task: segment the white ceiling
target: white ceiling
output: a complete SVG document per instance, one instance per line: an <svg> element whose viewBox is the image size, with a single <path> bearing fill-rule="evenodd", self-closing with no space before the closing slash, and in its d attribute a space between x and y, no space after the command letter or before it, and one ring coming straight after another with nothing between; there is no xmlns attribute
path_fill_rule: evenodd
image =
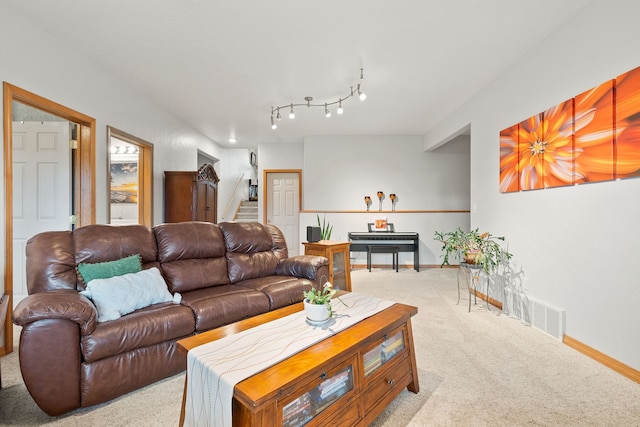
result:
<svg viewBox="0 0 640 427"><path fill-rule="evenodd" d="M270 142L301 142L304 135L422 135L590 2L591 0L262 0L3 0L48 32L119 75L154 102L175 114L223 147L251 147ZM349 93L350 86L358 83L360 67L364 67L363 91L369 96L364 103L353 97L344 103L345 114L325 119L323 108L297 109L295 121L284 117L275 131L270 128L271 106L305 102L303 97L311 95L316 103L332 102ZM231 135L239 140L234 146L226 141Z"/></svg>

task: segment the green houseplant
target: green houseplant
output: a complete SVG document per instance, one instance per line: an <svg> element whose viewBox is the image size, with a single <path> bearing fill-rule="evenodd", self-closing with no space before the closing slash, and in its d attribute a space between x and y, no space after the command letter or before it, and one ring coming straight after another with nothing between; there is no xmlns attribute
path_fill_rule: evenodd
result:
<svg viewBox="0 0 640 427"><path fill-rule="evenodd" d="M303 291L305 310L307 313L307 317L314 321L321 321L333 317L333 311L331 305L331 300L335 297L346 306L346 304L336 295L337 291L330 282L326 282L320 291L313 287L309 290ZM325 307L325 315L319 318L313 318L314 314L310 313L308 305L315 306L319 305Z"/></svg>
<svg viewBox="0 0 640 427"><path fill-rule="evenodd" d="M319 217L319 215L317 215L317 219L318 227L320 227L321 233L320 239L323 240L330 240L331 235L333 227L334 226L330 225L328 221L326 221L324 215L323 217L322 224Z"/></svg>
<svg viewBox="0 0 640 427"><path fill-rule="evenodd" d="M455 229L457 230L446 232L435 231L434 239L443 243L443 261L441 266L450 265L449 260L452 255L457 255L464 263L481 265L486 274L492 272L498 265L509 260L513 256L504 245L505 237L501 236L495 236L487 232L480 233L478 229L479 228L466 232L459 227Z"/></svg>

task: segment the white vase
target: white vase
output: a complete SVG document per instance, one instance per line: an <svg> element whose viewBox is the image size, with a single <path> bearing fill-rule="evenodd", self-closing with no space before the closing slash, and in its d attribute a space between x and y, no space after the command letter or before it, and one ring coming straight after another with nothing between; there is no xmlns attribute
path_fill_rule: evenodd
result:
<svg viewBox="0 0 640 427"><path fill-rule="evenodd" d="M306 316L309 321L313 323L325 322L329 319L330 315L328 308L325 304L318 304L310 303L305 298L304 303L304 308Z"/></svg>

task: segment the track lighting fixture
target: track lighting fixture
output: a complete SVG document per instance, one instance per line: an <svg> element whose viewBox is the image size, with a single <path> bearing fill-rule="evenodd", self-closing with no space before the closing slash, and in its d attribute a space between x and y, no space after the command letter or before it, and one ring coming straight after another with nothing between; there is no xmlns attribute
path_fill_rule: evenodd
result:
<svg viewBox="0 0 640 427"><path fill-rule="evenodd" d="M357 94L359 99L363 101L366 99L366 95L361 88L363 77L363 67L360 70L360 80L355 89L351 85L349 94L333 102L326 102L322 104L312 104L313 97L309 96L304 97L306 103L291 103L287 105L272 107L271 112L271 125L272 129L277 129L276 121L281 120L281 114L279 110L289 108L289 118L294 120L295 116L294 107L300 107L304 106L309 107L324 107L325 116L329 118L332 114L328 106L338 104L336 112L338 115L342 115L344 111L341 103Z"/></svg>

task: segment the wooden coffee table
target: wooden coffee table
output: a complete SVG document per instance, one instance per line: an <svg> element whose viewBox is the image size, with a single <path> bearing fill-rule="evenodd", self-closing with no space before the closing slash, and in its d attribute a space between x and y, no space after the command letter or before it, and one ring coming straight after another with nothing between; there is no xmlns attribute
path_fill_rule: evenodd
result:
<svg viewBox="0 0 640 427"><path fill-rule="evenodd" d="M365 426L372 422L405 387L410 391L418 393L419 387L412 332L411 319L418 311L416 307L396 303L388 308L236 384L233 397L233 426L297 426L336 425ZM304 309L300 303L254 317L178 341L179 349L186 352L195 347L291 314ZM180 425L184 423L187 377L185 384Z"/></svg>

